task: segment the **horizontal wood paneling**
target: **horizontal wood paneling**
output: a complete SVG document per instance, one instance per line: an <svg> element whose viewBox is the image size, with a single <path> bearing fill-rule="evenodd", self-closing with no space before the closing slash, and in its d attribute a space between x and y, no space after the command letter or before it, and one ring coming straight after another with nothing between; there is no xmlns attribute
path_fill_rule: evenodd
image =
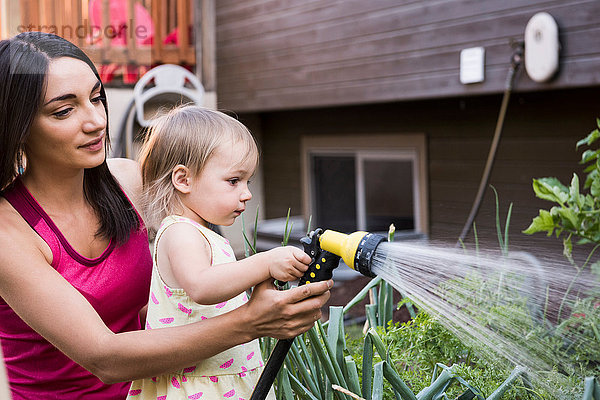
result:
<svg viewBox="0 0 600 400"><path fill-rule="evenodd" d="M498 93L503 90L512 50L509 44L511 39L522 39L527 20L538 11L550 12L559 23L561 46L561 70L552 82L541 84L533 82L523 73L517 83L517 90L525 91L600 85L600 28L597 23L600 12L600 2L593 0L515 0L508 2L501 0L414 1L410 2L384 1L281 1L257 0L247 2L219 1L217 5L217 88L220 106L238 111L257 111L433 98L463 95ZM486 50L486 82L463 86L459 81L459 50L473 46L484 46Z"/></svg>
<svg viewBox="0 0 600 400"><path fill-rule="evenodd" d="M302 213L300 157L300 142L303 135L339 135L341 143L348 135L366 135L374 133L423 133L427 136L428 158L430 236L434 239L457 240L468 215L477 190L492 138L501 99L500 95L485 96L390 103L386 104L261 113L241 114L240 119L259 116L261 122L265 204L260 204L267 218L284 217L290 207L294 216ZM579 162L582 149L576 152L575 143L595 128L595 119L600 116L600 98L595 88L513 94L509 103L503 132L490 182L498 190L501 219L505 218L510 202L513 206L510 229L511 241L516 246L552 246L542 233L531 237L521 234L541 208L549 208L552 204L535 198L531 185L533 177L555 176L565 183L569 183L575 171L582 177L582 167ZM495 240L495 198L492 191L488 189L476 221L478 232L490 240Z"/></svg>

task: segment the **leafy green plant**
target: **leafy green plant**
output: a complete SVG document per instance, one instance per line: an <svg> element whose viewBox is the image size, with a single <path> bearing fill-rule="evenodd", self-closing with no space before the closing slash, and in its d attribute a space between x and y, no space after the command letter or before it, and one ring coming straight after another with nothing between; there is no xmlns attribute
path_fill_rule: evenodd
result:
<svg viewBox="0 0 600 400"><path fill-rule="evenodd" d="M583 146L589 147L582 153L580 164L585 165L583 187L581 187L579 176L574 174L568 187L554 177L534 179L533 188L537 197L556 204L548 210L541 210L524 233L529 234L540 232L546 232L548 236L555 234L557 238L562 237L564 255L576 271L563 296L558 313L558 323L555 333L565 337L564 352L576 363L573 369L599 373L600 359L600 342L598 312L600 304L600 293L597 284L594 291L572 295L574 285L584 272L591 271L592 278L600 284L600 261L591 262L600 244L600 150L597 146L597 142L600 137L600 118L596 122L598 127L577 143L577 150ZM576 262L573 255L574 244L584 250L589 252L583 264ZM568 307L571 311L565 312Z"/></svg>
<svg viewBox="0 0 600 400"><path fill-rule="evenodd" d="M582 191L579 176L575 172L569 186L563 184L557 179L552 177L533 179L533 190L538 198L556 203L550 210L540 210L538 216L534 218L531 224L523 233L530 234L541 232L546 232L549 237L554 233L558 237L563 235L564 251L565 256L571 260L572 250L572 237L579 238L578 244L594 243L600 244L600 149L591 148L583 152L580 163L588 166L583 170L586 174ZM600 139L600 130L596 128L586 137L577 143L577 149L585 145L590 147ZM600 129L600 118L597 119L597 124Z"/></svg>

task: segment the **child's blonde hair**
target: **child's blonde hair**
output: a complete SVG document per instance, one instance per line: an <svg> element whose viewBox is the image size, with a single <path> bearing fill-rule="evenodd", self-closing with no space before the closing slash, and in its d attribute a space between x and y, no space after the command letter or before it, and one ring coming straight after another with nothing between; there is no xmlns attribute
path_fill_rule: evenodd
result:
<svg viewBox="0 0 600 400"><path fill-rule="evenodd" d="M142 148L140 158L143 182L143 204L147 227L156 229L164 217L175 213L183 209L171 180L172 171L179 164L186 166L194 177L198 175L203 169L209 159L221 144L228 142L236 146L243 146L246 157L239 162L243 163L250 159L255 159L255 169L258 164L259 152L254 137L242 123L224 113L192 105L184 105L175 108L156 119Z"/></svg>

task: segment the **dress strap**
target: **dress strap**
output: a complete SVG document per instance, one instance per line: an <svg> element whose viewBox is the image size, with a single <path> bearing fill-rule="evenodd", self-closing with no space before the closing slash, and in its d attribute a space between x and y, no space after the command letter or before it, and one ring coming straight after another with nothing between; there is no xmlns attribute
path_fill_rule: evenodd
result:
<svg viewBox="0 0 600 400"><path fill-rule="evenodd" d="M168 227L169 227L177 223L186 223L191 225L195 227L202 235L208 242L211 253L211 258L210 262L211 266L213 263L214 253L213 244L205 231L209 229L202 226L202 225L188 218L176 215L171 215L164 218L161 223L156 234L154 241L154 248L153 257L154 265L158 265L158 261L157 257L158 251L158 247L160 239Z"/></svg>

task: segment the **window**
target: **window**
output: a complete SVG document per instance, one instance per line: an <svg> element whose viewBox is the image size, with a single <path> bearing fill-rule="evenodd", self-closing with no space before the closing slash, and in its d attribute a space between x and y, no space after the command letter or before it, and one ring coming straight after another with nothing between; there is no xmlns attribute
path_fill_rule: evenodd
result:
<svg viewBox="0 0 600 400"><path fill-rule="evenodd" d="M386 135L379 138L353 136L340 138L306 137L303 141L305 189L305 209L308 215L312 215L314 226L346 232L361 230L373 232L386 232L392 222L395 226L397 231L426 233L427 227L426 205L425 150L423 135ZM340 141L346 144L344 147L336 146Z"/></svg>

